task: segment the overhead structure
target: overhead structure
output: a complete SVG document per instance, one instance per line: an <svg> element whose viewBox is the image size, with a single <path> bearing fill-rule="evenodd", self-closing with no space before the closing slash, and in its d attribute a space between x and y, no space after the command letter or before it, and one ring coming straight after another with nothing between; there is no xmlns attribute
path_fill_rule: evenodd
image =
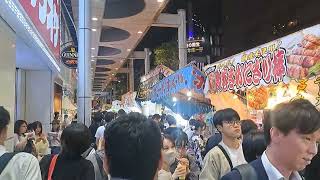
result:
<svg viewBox="0 0 320 180"><path fill-rule="evenodd" d="M127 59L134 58L136 54L134 50L148 30L161 13L167 4L168 0L94 0L90 1L92 14L91 21L92 37L90 51L91 49L92 77L92 91L102 91L108 83L115 79L115 75L119 72L121 72L123 64L127 62ZM77 9L79 0L71 0L73 9ZM110 71L98 72L96 68L110 68ZM77 24L78 12L74 11L74 19ZM141 51L143 56L142 60L146 58L145 52Z"/></svg>

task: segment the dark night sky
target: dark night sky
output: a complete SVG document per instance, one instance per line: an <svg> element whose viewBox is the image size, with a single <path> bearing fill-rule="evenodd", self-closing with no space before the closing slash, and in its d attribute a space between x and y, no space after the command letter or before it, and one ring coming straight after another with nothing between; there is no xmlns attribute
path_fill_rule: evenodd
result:
<svg viewBox="0 0 320 180"><path fill-rule="evenodd" d="M215 61L244 51L286 35L291 33L318 23L320 22L320 15L319 10L320 4L320 0L309 0L305 1L299 0L243 0L239 1L231 0L191 0L193 3L193 9L207 30L211 32L215 29L220 29L220 33L221 41L220 46L222 49L222 55L214 58ZM169 28L151 27L149 31L145 36L136 49L141 51L145 47L153 49L162 43L172 40L177 39L177 29L173 28ZM177 13L177 9L185 9L187 0L171 0L164 11L166 13ZM135 66L135 72L137 81L144 72L144 68L143 61L136 61ZM290 21L298 23L293 26L287 26Z"/></svg>
<svg viewBox="0 0 320 180"><path fill-rule="evenodd" d="M239 1L229 0L192 0L194 12L199 16L204 26L209 30L218 25L222 31L222 38L221 43L224 50L223 57L227 57L240 52L270 41L309 26L320 22L320 15L319 10L320 4L320 0L310 0L306 1L296 0L243 0ZM163 42L169 41L177 37L177 30L173 28L165 28L151 27L151 28L144 38L137 47L137 50L141 50L145 47L153 48L158 46ZM165 10L166 13L176 13L178 8L186 8L186 2L189 0L171 0ZM288 22L293 20L297 20L297 26L291 27L287 27ZM281 29L277 27L285 24L286 27ZM274 33L274 26L280 30Z"/></svg>

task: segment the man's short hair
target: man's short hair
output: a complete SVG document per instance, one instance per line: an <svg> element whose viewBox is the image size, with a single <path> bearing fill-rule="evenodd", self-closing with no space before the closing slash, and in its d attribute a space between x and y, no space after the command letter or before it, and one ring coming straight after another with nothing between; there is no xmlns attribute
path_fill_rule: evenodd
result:
<svg viewBox="0 0 320 180"><path fill-rule="evenodd" d="M167 115L166 118L166 120L170 126L172 125L176 125L176 119L171 115Z"/></svg>
<svg viewBox="0 0 320 180"><path fill-rule="evenodd" d="M113 177L136 180L152 180L154 177L157 171L161 155L161 147L162 145L160 129L155 121L151 121L141 114L132 112L127 115L121 116L107 125L104 135L105 140L105 153L108 165L109 173Z"/></svg>
<svg viewBox="0 0 320 180"><path fill-rule="evenodd" d="M263 120L265 136L266 142L268 146L271 143L270 130L274 126L287 136L292 130L296 129L298 133L305 134L310 134L316 132L320 127L320 114L314 105L307 100L302 99L298 99L287 103L282 103L278 105L272 110L268 112L265 112L264 120Z"/></svg>
<svg viewBox="0 0 320 180"><path fill-rule="evenodd" d="M241 120L241 131L243 135L244 133L244 135L250 132L250 131L257 130L258 128L257 124L252 120L250 119L244 119L246 120Z"/></svg>
<svg viewBox="0 0 320 180"><path fill-rule="evenodd" d="M240 120L240 116L239 115L235 110L231 108L227 108L227 109L218 110L214 115L213 120L214 118L214 124L217 129L218 124L219 125L222 126L223 121L238 121Z"/></svg>

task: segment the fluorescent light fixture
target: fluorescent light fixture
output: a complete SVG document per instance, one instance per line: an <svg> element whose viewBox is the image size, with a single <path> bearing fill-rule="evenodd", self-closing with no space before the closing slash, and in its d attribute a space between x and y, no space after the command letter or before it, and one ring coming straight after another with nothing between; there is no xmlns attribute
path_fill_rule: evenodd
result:
<svg viewBox="0 0 320 180"><path fill-rule="evenodd" d="M92 59L90 60L93 62L96 60Z"/></svg>
<svg viewBox="0 0 320 180"><path fill-rule="evenodd" d="M192 92L190 91L188 91L187 94L188 97L191 97L192 96Z"/></svg>
<svg viewBox="0 0 320 180"><path fill-rule="evenodd" d="M95 57L93 56L92 54L91 58Z"/></svg>
<svg viewBox="0 0 320 180"><path fill-rule="evenodd" d="M157 0L157 2L161 3L165 0Z"/></svg>
<svg viewBox="0 0 320 180"><path fill-rule="evenodd" d="M94 21L98 21L98 18L94 17L92 17L93 22Z"/></svg>
<svg viewBox="0 0 320 180"><path fill-rule="evenodd" d="M95 50L95 48L91 48L91 50Z"/></svg>
<svg viewBox="0 0 320 180"><path fill-rule="evenodd" d="M92 31L95 32L98 30L94 28L93 27Z"/></svg>
<svg viewBox="0 0 320 180"><path fill-rule="evenodd" d="M177 102L177 98L175 97L173 97L172 100L173 102Z"/></svg>
<svg viewBox="0 0 320 180"><path fill-rule="evenodd" d="M56 68L60 73L60 68L56 62L54 58L50 53L45 46L41 41L37 34L33 31L31 27L25 18L22 14L21 12L17 7L15 3L11 0L5 0L5 2L12 11L17 17L20 22L21 22L27 31L28 31L32 38L33 38L40 48L47 56L51 62Z"/></svg>
<svg viewBox="0 0 320 180"><path fill-rule="evenodd" d="M142 31L138 31L138 34L142 34L143 32Z"/></svg>

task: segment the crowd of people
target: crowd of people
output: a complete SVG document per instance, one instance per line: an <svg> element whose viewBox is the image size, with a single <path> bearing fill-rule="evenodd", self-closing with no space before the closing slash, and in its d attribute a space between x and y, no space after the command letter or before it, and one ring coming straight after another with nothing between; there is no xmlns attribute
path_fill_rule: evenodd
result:
<svg viewBox="0 0 320 180"><path fill-rule="evenodd" d="M52 123L51 132L45 133L42 128L42 124L37 121L30 124L23 120L16 121L14 127L14 152L10 153L5 150L4 144L7 139L8 126L10 119L8 111L0 106L0 179L9 180L13 179L40 180L67 180L178 180L239 180L243 179L276 180L282 179L293 180L315 180L320 179L320 156L318 152L320 137L320 114L316 107L306 100L301 99L277 105L273 110L264 112L263 125L259 126L253 121L249 119L242 120L237 112L233 109L229 108L216 111L212 121L216 130L208 136L207 130L209 126L199 119L190 119L187 127L180 127L173 115L161 115L157 114L147 117L139 113L127 113L120 109L118 113L110 112L103 112L93 113L92 122L89 128L80 123L70 123L64 126L57 118Z"/></svg>

